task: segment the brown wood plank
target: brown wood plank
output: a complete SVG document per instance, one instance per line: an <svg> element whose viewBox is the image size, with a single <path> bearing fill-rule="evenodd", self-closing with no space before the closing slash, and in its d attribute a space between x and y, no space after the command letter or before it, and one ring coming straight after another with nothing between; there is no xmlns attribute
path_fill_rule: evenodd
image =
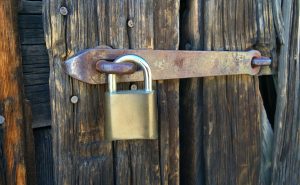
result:
<svg viewBox="0 0 300 185"><path fill-rule="evenodd" d="M300 68L299 64L300 48L300 2L296 0L291 1L282 1L281 7L278 3L280 8L277 13L279 18L282 13L282 21L278 26L284 28L282 35L282 39L285 43L281 45L278 54L278 75L277 80L278 84L277 93L277 101L274 127L275 129L275 134L273 154L272 185L295 185L300 183L300 160L299 156L300 150L300 141L299 137L300 121L300 102L299 98L300 90L299 86L300 82Z"/></svg>
<svg viewBox="0 0 300 185"><path fill-rule="evenodd" d="M161 136L163 140L157 141L123 141L115 142L113 146L109 143L103 141L103 128L104 124L103 105L105 86L92 86L72 79L63 73L61 64L63 60L83 49L94 47L101 44L106 44L118 48L152 48L177 49L178 41L179 2L169 1L165 2L155 1L126 1L122 2L116 1L94 1L84 2L73 0L66 5L71 14L65 17L57 14L57 9L60 5L60 1L45 1L46 41L50 54L50 83L52 108L55 182L59 184L83 184L87 181L96 184L112 184L113 180L117 184L179 184L179 147L178 128L179 124L178 113L178 91L179 85L178 81L160 82L157 85L160 102L159 108L164 110L160 117ZM73 95L79 96L79 102L75 105L71 104L69 98ZM132 19L135 27L129 28L127 24L127 19ZM160 29L159 25L167 32L157 34L154 30Z"/></svg>
<svg viewBox="0 0 300 185"><path fill-rule="evenodd" d="M17 28L17 8L18 6L17 1L11 0L5 0L0 2L0 34L1 36L0 49L0 105L1 113L5 119L3 143L5 160L5 180L7 185L24 185L31 182L29 176L26 165L30 161L26 161L26 152L28 148L26 144L33 145L25 139L30 137L30 133L25 131L26 125L28 129L28 126L25 121L23 109L23 91L20 49L19 48L19 40Z"/></svg>
<svg viewBox="0 0 300 185"><path fill-rule="evenodd" d="M182 113L181 119L191 124L181 126L183 131L182 137L192 137L183 139L180 145L191 146L190 148L183 147L182 151L183 155L181 161L187 161L181 165L183 173L181 183L188 184L203 184L207 185L216 184L258 184L265 174L260 174L260 163L262 160L261 145L262 141L261 136L261 103L257 77L253 77L238 75L239 76L216 77L188 80L184 81L182 88L185 98L181 99ZM270 56L275 47L275 31L273 27L271 6L271 2L267 0L255 1L221 1L217 0L209 1L210 0L198 1L191 0L183 4L182 35L181 48L195 50L248 50L252 48L257 48L263 51L263 54ZM185 110L189 110L189 114L185 115ZM270 154L265 157L270 157Z"/></svg>
<svg viewBox="0 0 300 185"><path fill-rule="evenodd" d="M62 70L61 64L69 54L77 52L82 49L95 46L100 42L96 36L100 33L97 29L97 21L102 21L103 17L97 17L97 7L105 3L93 1L86 2L69 1L67 8L73 13L65 17L61 15L57 12L57 7L61 7L61 1L46 0L44 8L44 18L46 38L46 44L49 50L50 72L50 87L52 115L52 125L54 173L54 184L113 184L113 160L111 143L103 141L103 126L104 122L103 111L103 105L99 103L103 97L104 87L96 86L90 86L70 79ZM72 104L69 100L72 95L78 96L80 101L76 104ZM67 34L69 39L66 38Z"/></svg>

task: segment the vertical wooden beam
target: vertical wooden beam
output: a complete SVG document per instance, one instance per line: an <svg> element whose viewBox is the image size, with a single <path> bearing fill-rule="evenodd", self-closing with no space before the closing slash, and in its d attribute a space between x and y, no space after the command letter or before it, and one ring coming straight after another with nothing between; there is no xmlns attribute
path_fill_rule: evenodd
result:
<svg viewBox="0 0 300 185"><path fill-rule="evenodd" d="M300 2L297 0L291 0L289 1L282 1L282 5L279 0L273 2L278 4L279 9L275 9L278 16L282 14L283 18L278 27L283 27L282 35L282 40L284 41L280 47L279 53L278 76L277 81L278 81L276 113L275 116L275 134L273 156L272 185L277 185L300 184L300 160L299 156L300 150L300 74L300 15Z"/></svg>
<svg viewBox="0 0 300 185"><path fill-rule="evenodd" d="M243 75L236 76L212 77L200 79L194 79L183 82L182 89L186 95L182 101L183 109L182 118L187 120L191 125L183 127L185 137L190 136L193 138L183 140L183 145L189 145L193 147L184 149L186 154L192 154L192 158L187 157L188 163L182 164L185 171L186 176L182 176L182 182L189 184L209 185L216 184L259 184L260 178L261 146L262 141L261 136L261 113L262 101L261 101L257 77L251 77ZM271 2L267 0L250 1L230 0L191 0L186 2L183 11L183 20L181 25L183 29L181 47L183 49L202 50L247 50L257 47L261 50L263 50L265 55L269 55L275 46L275 37L272 19ZM184 115L186 109L190 110L189 116Z"/></svg>
<svg viewBox="0 0 300 185"><path fill-rule="evenodd" d="M4 148L6 179L7 185L25 185L26 183L25 149L24 130L25 126L23 114L23 95L21 63L19 44L19 40L17 28L17 1L13 0L4 0L0 2L0 34L1 38L0 47L0 101L2 108L2 113L5 119L4 128Z"/></svg>

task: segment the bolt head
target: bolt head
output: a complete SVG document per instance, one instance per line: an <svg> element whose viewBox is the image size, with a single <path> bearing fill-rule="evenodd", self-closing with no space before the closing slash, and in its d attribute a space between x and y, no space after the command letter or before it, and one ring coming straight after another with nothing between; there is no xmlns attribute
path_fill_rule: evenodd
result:
<svg viewBox="0 0 300 185"><path fill-rule="evenodd" d="M66 15L68 14L68 9L66 7L62 6L61 8L60 6L59 12L60 10L60 14L65 16Z"/></svg>
<svg viewBox="0 0 300 185"><path fill-rule="evenodd" d="M134 23L132 19L129 19L127 23L128 27L132 28L133 26L134 28Z"/></svg>
<svg viewBox="0 0 300 185"><path fill-rule="evenodd" d="M4 124L5 118L4 117L0 115L0 124Z"/></svg>
<svg viewBox="0 0 300 185"><path fill-rule="evenodd" d="M75 104L78 103L79 98L77 97L79 96L72 96L71 99L71 103Z"/></svg>

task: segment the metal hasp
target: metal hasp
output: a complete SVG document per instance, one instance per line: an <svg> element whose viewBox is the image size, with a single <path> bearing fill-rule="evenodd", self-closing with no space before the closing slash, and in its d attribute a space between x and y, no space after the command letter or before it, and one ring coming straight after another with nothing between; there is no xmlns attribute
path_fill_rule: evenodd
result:
<svg viewBox="0 0 300 185"><path fill-rule="evenodd" d="M125 62L132 62L140 66L144 74L144 90L128 90L118 91L116 87L116 74L108 74L108 91L105 95L105 138L110 141L117 140L140 139L158 139L157 116L157 109L156 96L155 91L152 90L152 77L150 68L146 61L140 57L133 55L126 55L116 59L113 63L119 64Z"/></svg>
<svg viewBox="0 0 300 185"><path fill-rule="evenodd" d="M155 80L176 79L198 77L244 74L253 75L267 75L271 74L271 70L262 70L263 66L271 64L271 58L261 57L260 51L253 50L245 52L236 51L195 51L173 50L140 50L122 49L100 48L96 48L86 50L64 62L65 72L72 77L81 81L91 84L102 84L107 83L106 73L125 74L118 76L118 82L125 82L142 81L143 79L142 71L138 70L136 73L136 66L130 63L118 64L111 63L117 58L124 55L131 54L139 56L147 61L152 71L152 79Z"/></svg>

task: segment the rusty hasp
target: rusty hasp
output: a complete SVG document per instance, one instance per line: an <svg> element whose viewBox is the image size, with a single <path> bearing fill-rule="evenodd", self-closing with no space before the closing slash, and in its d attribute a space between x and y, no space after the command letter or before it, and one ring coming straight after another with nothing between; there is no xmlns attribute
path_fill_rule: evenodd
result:
<svg viewBox="0 0 300 185"><path fill-rule="evenodd" d="M139 50L123 49L99 48L89 49L84 51L79 54L72 57L65 61L64 65L66 73L72 77L81 81L91 84L102 84L106 83L106 73L118 74L118 81L122 82L143 81L143 76L141 71L136 72L136 66L129 61L121 64L113 64L112 61L121 56L128 54L133 54L141 57L146 60L150 67L152 72L152 76L153 80L178 79L182 78L205 77L209 76L232 75L244 74L253 75L258 75L262 66L271 64L271 58L262 57L259 51L254 50L245 52L223 51L195 51L173 50ZM268 70L266 73L264 69L264 73L259 75L271 74Z"/></svg>

